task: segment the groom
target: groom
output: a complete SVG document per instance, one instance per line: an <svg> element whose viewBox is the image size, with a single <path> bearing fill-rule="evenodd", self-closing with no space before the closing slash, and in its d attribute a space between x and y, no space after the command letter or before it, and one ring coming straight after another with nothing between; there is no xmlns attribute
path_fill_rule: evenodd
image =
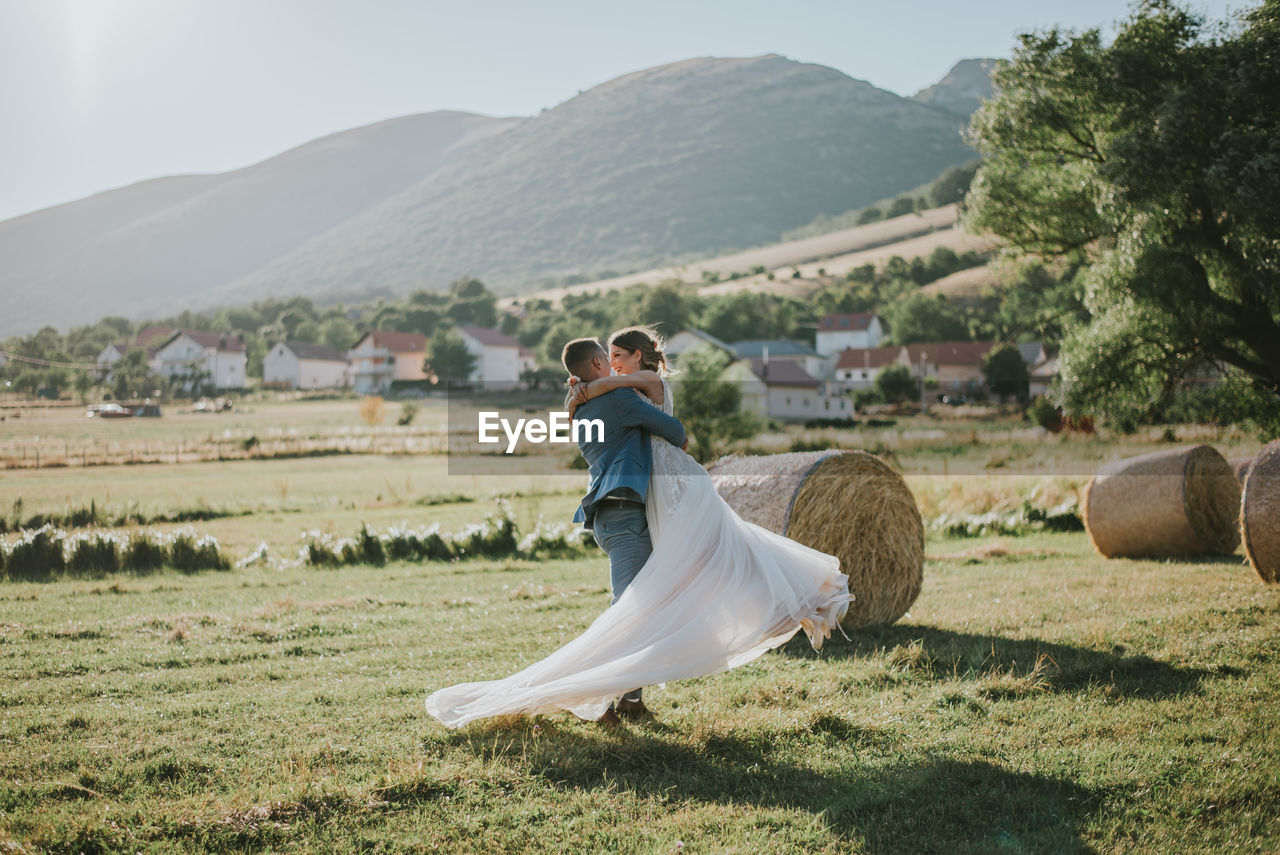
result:
<svg viewBox="0 0 1280 855"><path fill-rule="evenodd" d="M573 519L592 532L597 543L608 554L614 603L629 585L653 551L644 506L652 465L649 433L659 436L682 448L687 443L682 423L643 401L633 388L618 388L580 404L573 418L600 420L604 426L603 437L593 436L591 431L581 431L578 445L589 466L589 488ZM596 339L584 338L569 342L562 351L562 362L568 372L586 382L611 375L607 353ZM601 723L616 723L617 715L640 716L649 714L638 689L627 692L601 719Z"/></svg>

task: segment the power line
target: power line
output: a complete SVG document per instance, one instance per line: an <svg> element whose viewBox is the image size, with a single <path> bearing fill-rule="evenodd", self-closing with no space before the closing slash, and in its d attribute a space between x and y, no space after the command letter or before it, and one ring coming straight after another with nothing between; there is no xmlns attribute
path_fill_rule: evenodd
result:
<svg viewBox="0 0 1280 855"><path fill-rule="evenodd" d="M26 356L0 349L0 356L17 361L44 367L68 368L78 370L97 370L101 367L94 363L76 363L55 361Z"/></svg>

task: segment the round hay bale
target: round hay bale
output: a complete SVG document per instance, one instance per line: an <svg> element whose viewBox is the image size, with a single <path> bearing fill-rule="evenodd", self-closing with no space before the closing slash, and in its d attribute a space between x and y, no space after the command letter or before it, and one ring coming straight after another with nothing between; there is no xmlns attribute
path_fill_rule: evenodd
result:
<svg viewBox="0 0 1280 855"><path fill-rule="evenodd" d="M1231 553L1238 542L1237 520L1240 489L1232 470L1223 457L1209 446L1202 445L1156 452L1107 464L1089 481L1084 494L1082 515L1089 538L1099 553L1106 557L1166 557Z"/></svg>
<svg viewBox="0 0 1280 855"><path fill-rule="evenodd" d="M1248 472L1253 463L1255 458L1251 457L1247 458L1228 459L1228 463L1232 468L1238 483L1243 488Z"/></svg>
<svg viewBox="0 0 1280 855"><path fill-rule="evenodd" d="M1269 583L1280 581L1280 440L1266 445L1254 462L1249 471L1242 495L1240 507L1240 533L1247 559L1262 581Z"/></svg>
<svg viewBox="0 0 1280 855"><path fill-rule="evenodd" d="M742 518L841 559L841 571L849 576L849 588L856 598L842 623L848 627L892 623L906 613L921 591L924 557L924 527L915 499L901 476L877 458L863 451L830 450L721 459L709 469L718 492Z"/></svg>

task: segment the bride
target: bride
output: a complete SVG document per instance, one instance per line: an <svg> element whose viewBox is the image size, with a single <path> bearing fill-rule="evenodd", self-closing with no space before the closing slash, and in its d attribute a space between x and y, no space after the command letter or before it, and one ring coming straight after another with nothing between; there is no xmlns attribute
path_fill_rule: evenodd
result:
<svg viewBox="0 0 1280 855"><path fill-rule="evenodd" d="M598 720L609 711L614 700L635 688L717 673L749 662L803 630L818 650L854 600L836 559L741 519L718 495L706 470L688 454L661 438L651 437L652 473L644 505L654 551L626 590L584 633L544 659L504 679L455 685L435 692L426 699L427 711L449 727L460 727L477 719L506 714L539 714L567 710L584 719ZM674 410L660 338L648 327L630 327L610 335L609 358L616 375L574 385L572 406L621 386L633 387L668 415Z"/></svg>

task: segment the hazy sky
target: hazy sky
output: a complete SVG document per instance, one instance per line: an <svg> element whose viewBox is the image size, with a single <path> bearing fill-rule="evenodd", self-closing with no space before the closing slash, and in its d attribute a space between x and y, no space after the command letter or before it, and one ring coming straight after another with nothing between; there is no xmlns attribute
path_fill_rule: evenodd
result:
<svg viewBox="0 0 1280 855"><path fill-rule="evenodd" d="M1009 55L1016 32L1056 24L1109 29L1130 9L1126 0L770 0L649 0L624 4L598 0L29 0L0 0L0 220L143 179L176 173L213 172L245 166L325 134L401 115L452 108L492 115L532 115L622 73L697 56L749 56L772 53L829 66L899 94L911 94L939 79L960 58ZM1216 18L1252 3L1191 0L1189 6Z"/></svg>

